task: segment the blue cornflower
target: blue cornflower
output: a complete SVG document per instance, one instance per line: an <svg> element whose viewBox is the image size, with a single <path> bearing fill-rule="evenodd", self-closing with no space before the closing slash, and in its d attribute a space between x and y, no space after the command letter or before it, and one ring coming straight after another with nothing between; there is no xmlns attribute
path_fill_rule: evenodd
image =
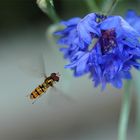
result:
<svg viewBox="0 0 140 140"><path fill-rule="evenodd" d="M139 69L140 65L137 60L140 58L140 45L139 38L140 36L138 32L120 16L107 16L95 13L91 13L86 16L82 19L78 18L74 18L66 22L64 22L66 27L65 29L58 32L57 34L61 35L59 42L60 43L68 47L60 49L64 52L65 57L70 60L70 64L64 67L74 70L74 76L80 76L86 73L90 73L95 87L102 83L102 88L103 90L108 82L117 88L122 88L122 79L131 79L131 75L130 71L132 67Z"/></svg>

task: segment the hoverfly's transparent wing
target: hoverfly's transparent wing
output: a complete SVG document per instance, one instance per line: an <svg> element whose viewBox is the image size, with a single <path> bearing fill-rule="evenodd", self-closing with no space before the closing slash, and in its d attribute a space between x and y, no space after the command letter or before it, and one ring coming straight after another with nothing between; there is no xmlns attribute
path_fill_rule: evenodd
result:
<svg viewBox="0 0 140 140"><path fill-rule="evenodd" d="M22 71L26 73L28 75L38 78L40 78L44 76L46 77L46 70L45 61L44 57L43 52L39 51L37 52L29 52L24 55L24 57L23 55L19 61L19 66L18 66L21 70Z"/></svg>
<svg viewBox="0 0 140 140"><path fill-rule="evenodd" d="M61 90L58 88L54 86L52 89L49 89L56 94L59 94L56 96L61 96L61 97L66 99L68 101L72 101L73 100L70 96L66 94Z"/></svg>
<svg viewBox="0 0 140 140"><path fill-rule="evenodd" d="M46 73L45 57L44 57L44 53L41 51L40 55L39 55L39 59L38 60L40 61L38 63L39 63L40 67L41 70L40 71L42 75L42 76L47 77L47 74ZM42 71L42 72L41 71Z"/></svg>
<svg viewBox="0 0 140 140"><path fill-rule="evenodd" d="M64 105L65 104L74 103L74 99L68 95L66 94L61 90L54 86L55 87L50 88L48 93L47 94L47 103L52 106L54 106L57 107L55 106L59 107Z"/></svg>

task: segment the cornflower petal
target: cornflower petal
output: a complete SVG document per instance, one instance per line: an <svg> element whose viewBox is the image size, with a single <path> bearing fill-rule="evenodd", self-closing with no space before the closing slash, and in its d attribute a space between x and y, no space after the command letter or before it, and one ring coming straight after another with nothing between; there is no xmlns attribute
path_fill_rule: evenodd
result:
<svg viewBox="0 0 140 140"><path fill-rule="evenodd" d="M121 78L118 76L115 77L115 78L111 80L111 84L115 87L119 89L122 88L123 83L122 82Z"/></svg>
<svg viewBox="0 0 140 140"><path fill-rule="evenodd" d="M69 27L70 26L78 25L76 24L82 19L78 17L74 17L76 18L73 18L67 21L61 21L60 23L64 25Z"/></svg>
<svg viewBox="0 0 140 140"><path fill-rule="evenodd" d="M89 14L84 18L80 21L77 27L78 32L80 39L82 39L85 43L90 44L92 40L92 34L97 34L97 35L99 34L99 30L96 28L97 24L96 19L96 14L94 13L90 13L92 14Z"/></svg>

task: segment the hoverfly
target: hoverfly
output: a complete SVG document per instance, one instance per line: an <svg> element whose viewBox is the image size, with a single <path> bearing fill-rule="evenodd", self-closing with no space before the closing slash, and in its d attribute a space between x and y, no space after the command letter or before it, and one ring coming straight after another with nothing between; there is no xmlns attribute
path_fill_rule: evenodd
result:
<svg viewBox="0 0 140 140"><path fill-rule="evenodd" d="M49 87L53 87L53 85L54 83L59 81L59 75L60 77L59 73L51 73L51 75L49 77L45 76L45 78L44 82L32 91L30 95L30 99L35 101L33 103L37 100L34 100L38 98L45 93Z"/></svg>
<svg viewBox="0 0 140 140"><path fill-rule="evenodd" d="M38 86L29 94L27 96L32 102L33 100L32 104L36 102L35 101L43 95L49 88L50 87L56 88L54 87L53 87L56 82L59 82L60 77L59 73L51 73L50 76L46 76L46 70L45 61L43 53L37 52L37 54L29 52L30 56L29 58L27 54L26 53L27 57L23 57L25 58L21 60L20 63L21 64L20 69L28 74L32 75L34 77L38 78L43 76L44 78L44 79L43 83ZM49 66L48 69L49 71Z"/></svg>

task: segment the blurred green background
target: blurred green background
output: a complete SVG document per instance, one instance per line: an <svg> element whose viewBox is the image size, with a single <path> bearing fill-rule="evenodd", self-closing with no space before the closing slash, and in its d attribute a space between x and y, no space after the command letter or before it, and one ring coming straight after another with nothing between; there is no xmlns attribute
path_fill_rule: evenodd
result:
<svg viewBox="0 0 140 140"><path fill-rule="evenodd" d="M51 22L44 13L42 13L40 9L37 7L36 2L35 0L0 0L0 27L1 31L3 29L8 30L14 28L24 28L22 27L27 26L30 24L34 25L37 24L43 24L47 23L50 24ZM54 4L56 8L57 13L59 14L62 19L67 19L71 17L77 16L81 16L85 15L89 12L88 7L85 3L86 0L54 0ZM124 15L127 9L134 9L138 11L140 5L139 0L120 0L120 1L114 13ZM101 7L103 2L108 1L106 0L96 0L97 4Z"/></svg>

